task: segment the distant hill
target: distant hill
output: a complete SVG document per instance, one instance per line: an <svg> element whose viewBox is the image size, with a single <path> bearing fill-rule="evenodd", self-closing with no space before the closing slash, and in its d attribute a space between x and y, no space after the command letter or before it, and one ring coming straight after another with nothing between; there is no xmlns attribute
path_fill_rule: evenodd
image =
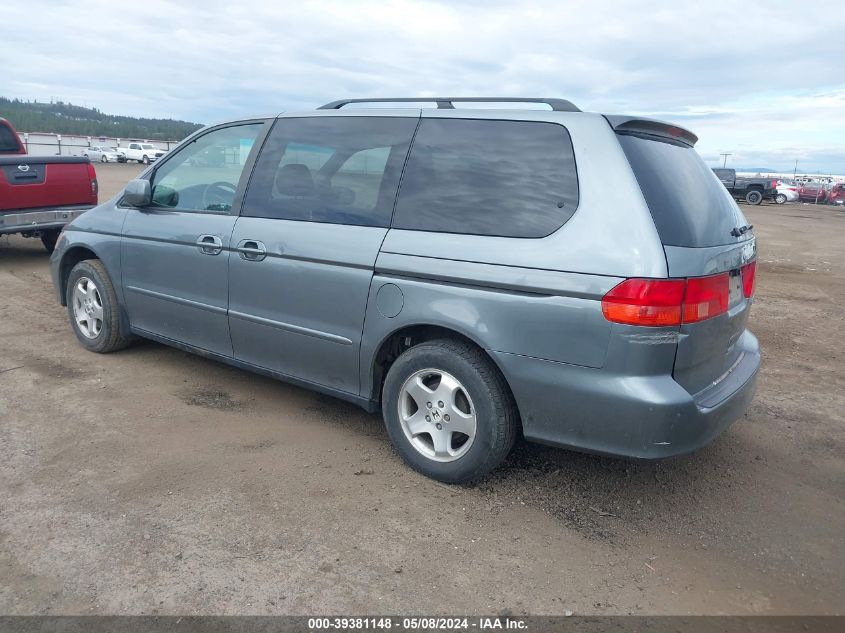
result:
<svg viewBox="0 0 845 633"><path fill-rule="evenodd" d="M736 167L734 171L740 172L767 173L779 173L783 170L779 170L768 167Z"/></svg>
<svg viewBox="0 0 845 633"><path fill-rule="evenodd" d="M140 138L152 140L181 140L202 126L200 124L170 119L158 119L140 118L104 114L95 108L88 108L60 102L45 103L0 97L0 117L7 118L19 132L51 132L61 134L99 137Z"/></svg>

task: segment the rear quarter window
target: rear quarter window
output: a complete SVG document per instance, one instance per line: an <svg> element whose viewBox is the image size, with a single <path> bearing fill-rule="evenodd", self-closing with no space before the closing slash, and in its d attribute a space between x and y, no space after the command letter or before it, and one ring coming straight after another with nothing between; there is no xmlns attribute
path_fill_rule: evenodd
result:
<svg viewBox="0 0 845 633"><path fill-rule="evenodd" d="M572 144L568 131L561 125L543 122L449 119L423 119L416 134L402 181L392 226L401 229L508 237L535 238L547 236L558 229L571 217L578 205L578 181Z"/></svg>
<svg viewBox="0 0 845 633"><path fill-rule="evenodd" d="M0 123L0 153L18 153L20 149L19 139L15 133L4 123Z"/></svg>
<svg viewBox="0 0 845 633"><path fill-rule="evenodd" d="M633 134L617 134L618 138L639 184L663 245L690 247L706 247L735 243L749 237L738 238L731 235L733 229L748 224L731 196L712 171L693 148L687 145Z"/></svg>

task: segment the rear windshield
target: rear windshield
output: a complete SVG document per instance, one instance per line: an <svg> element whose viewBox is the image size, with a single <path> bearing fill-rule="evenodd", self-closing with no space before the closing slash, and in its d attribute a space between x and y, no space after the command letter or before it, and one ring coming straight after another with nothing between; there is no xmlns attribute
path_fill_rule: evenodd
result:
<svg viewBox="0 0 845 633"><path fill-rule="evenodd" d="M688 146L629 134L619 134L618 138L637 179L663 244L686 247L703 247L730 244L747 238L737 238L731 235L733 228L745 226L747 222L731 196L694 149Z"/></svg>
<svg viewBox="0 0 845 633"><path fill-rule="evenodd" d="M7 125L0 123L0 153L17 153L20 151L19 140L17 136Z"/></svg>

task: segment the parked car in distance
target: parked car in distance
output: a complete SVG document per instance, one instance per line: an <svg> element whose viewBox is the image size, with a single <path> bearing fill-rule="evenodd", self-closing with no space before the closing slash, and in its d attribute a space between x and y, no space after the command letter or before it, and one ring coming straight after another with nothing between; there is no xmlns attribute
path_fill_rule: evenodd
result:
<svg viewBox="0 0 845 633"><path fill-rule="evenodd" d="M126 147L121 147L117 148L118 152L123 155L125 161L133 160L145 164L149 164L164 155L166 151L157 148L153 145L149 143L132 142Z"/></svg>
<svg viewBox="0 0 845 633"><path fill-rule="evenodd" d="M845 182L839 182L832 186L828 194L827 200L830 204L837 205L841 205L845 204Z"/></svg>
<svg viewBox="0 0 845 633"><path fill-rule="evenodd" d="M816 182L804 182L798 189L799 199L801 202L816 203L824 203L827 199L827 190L824 183Z"/></svg>
<svg viewBox="0 0 845 633"><path fill-rule="evenodd" d="M98 185L95 171L89 160L83 157L51 156L27 156L17 133L6 119L0 119L0 234L20 234L26 237L39 237L48 251L52 252L61 229L67 223L98 203Z"/></svg>
<svg viewBox="0 0 845 633"><path fill-rule="evenodd" d="M126 160L124 156L115 149L103 146L90 146L83 153L83 155L93 162L100 162L104 163L111 162L125 162Z"/></svg>
<svg viewBox="0 0 845 633"><path fill-rule="evenodd" d="M686 453L708 443L744 414L753 396L760 358L757 339L746 329L756 280L756 243L752 227L693 147L698 137L674 125L638 117L584 113L565 99L431 98L443 108L343 109L355 99L327 104L318 111L232 121L197 131L116 197L68 225L51 260L52 278L77 340L88 350L102 353L122 349L134 334L351 401L383 416L393 447L410 466L432 478L451 483L479 479L503 461L519 432L528 440L606 454L655 459ZM545 102L551 110L454 108L464 102ZM208 168L194 157L226 155L223 166Z"/></svg>
<svg viewBox="0 0 845 633"><path fill-rule="evenodd" d="M737 176L735 169L713 168L713 171L728 191L737 199L743 200L749 204L758 205L764 200L775 200L777 193L777 181L770 178L753 178Z"/></svg>
<svg viewBox="0 0 845 633"><path fill-rule="evenodd" d="M778 204L783 204L787 202L794 202L799 201L798 186L787 181L777 181L777 192L775 198L775 202Z"/></svg>
<svg viewBox="0 0 845 633"><path fill-rule="evenodd" d="M0 156L9 155L15 155L26 154L26 150L17 133L8 121L0 116Z"/></svg>

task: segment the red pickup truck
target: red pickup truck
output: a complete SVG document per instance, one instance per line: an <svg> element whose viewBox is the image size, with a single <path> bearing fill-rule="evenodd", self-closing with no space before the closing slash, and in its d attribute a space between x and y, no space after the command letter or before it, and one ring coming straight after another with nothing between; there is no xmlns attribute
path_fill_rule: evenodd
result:
<svg viewBox="0 0 845 633"><path fill-rule="evenodd" d="M7 120L0 118L0 234L19 233L27 237L40 237L48 251L52 252L62 226L98 203L98 188L95 170L88 158L55 156L33 156L27 155L18 135Z"/></svg>

